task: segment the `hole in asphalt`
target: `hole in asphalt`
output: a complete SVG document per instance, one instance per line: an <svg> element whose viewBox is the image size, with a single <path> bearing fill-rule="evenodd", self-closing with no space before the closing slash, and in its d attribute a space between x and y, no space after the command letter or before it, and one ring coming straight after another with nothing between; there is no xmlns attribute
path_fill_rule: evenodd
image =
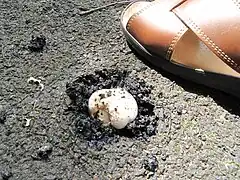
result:
<svg viewBox="0 0 240 180"><path fill-rule="evenodd" d="M82 75L72 82L67 83L66 88L66 92L71 100L70 109L74 112L73 119L75 123L75 131L77 135L87 140L89 146L94 147L100 150L106 143L110 143L117 142L121 136L131 138L142 139L146 140L147 138L156 134L159 117L154 114L154 110L155 106L151 101L150 96L153 86L149 85L142 79L135 77L129 76L129 72L125 70L104 69L102 70L96 71L92 74ZM136 119L132 122L127 125L124 129L118 130L110 126L104 127L101 122L91 117L90 116L88 110L88 100L92 93L98 90L105 88L115 88L120 87L125 89L133 95L137 102L138 106L138 115Z"/></svg>

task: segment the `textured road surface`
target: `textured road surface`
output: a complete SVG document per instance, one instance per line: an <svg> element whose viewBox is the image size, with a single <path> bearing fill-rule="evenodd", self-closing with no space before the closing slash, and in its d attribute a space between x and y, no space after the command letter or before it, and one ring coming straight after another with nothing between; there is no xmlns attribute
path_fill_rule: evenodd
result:
<svg viewBox="0 0 240 180"><path fill-rule="evenodd" d="M182 80L165 72L154 70L142 62L130 49L126 43L119 25L120 14L126 4L113 6L83 16L79 14L85 10L115 2L111 0L17 0L0 0L1 16L0 25L1 29L0 84L0 179L22 180L87 179L170 179L240 179L240 111L239 100L222 93ZM103 68L127 69L136 76L144 79L154 87L151 97L156 106L155 111L163 119L159 121L157 135L150 137L148 141L134 140L123 136L118 142L107 145L100 151L89 148L84 141L75 134L71 113L65 113L69 100L65 91L67 82L72 81L80 75L92 72ZM33 35L37 36L43 34L47 43L42 52L32 52L27 48ZM44 91L40 91L38 86L27 82L30 77L39 78L44 85ZM147 168L146 163L151 167L157 165L156 172L151 172L151 168ZM26 121L30 121L30 125L26 127Z"/></svg>

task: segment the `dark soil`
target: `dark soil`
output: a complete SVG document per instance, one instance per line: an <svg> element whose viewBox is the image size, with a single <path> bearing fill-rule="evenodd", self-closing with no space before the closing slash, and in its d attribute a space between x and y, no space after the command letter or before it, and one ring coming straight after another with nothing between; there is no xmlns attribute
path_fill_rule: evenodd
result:
<svg viewBox="0 0 240 180"><path fill-rule="evenodd" d="M46 38L42 35L38 36L32 36L32 40L31 38L29 45L28 46L29 50L33 51L34 52L43 51L43 49L46 44Z"/></svg>
<svg viewBox="0 0 240 180"><path fill-rule="evenodd" d="M239 99L209 88L194 84L171 75L159 69L154 69L128 47L119 24L121 12L127 4L120 4L112 6L83 15L84 11L111 3L117 2L112 0L91 1L87 0L61 0L57 1L35 0L1 0L0 42L1 46L0 69L0 179L19 180L61 180L118 179L126 180L131 179L138 180L153 179L240 179L240 106ZM86 100L93 91L105 87L119 85L126 87L136 98L140 107L138 118L125 129L119 132L110 127L103 129L97 121L90 118L86 111ZM38 84L27 83L30 76L39 79L45 88L41 91ZM30 126L25 126L28 121Z"/></svg>
<svg viewBox="0 0 240 180"><path fill-rule="evenodd" d="M75 113L74 120L76 124L76 129L77 133L82 136L89 141L89 145L95 145L99 149L103 144L118 141L119 136L125 136L133 139L136 138L144 139L146 140L148 136L156 135L159 117L155 115L154 110L155 106L151 103L150 96L153 87L146 84L144 80L135 77L130 77L128 71L124 70L120 71L112 69L104 69L100 71L96 71L92 74L89 74L78 77L77 80L67 84L66 92L72 101L72 103L69 109L74 109ZM88 111L88 100L93 92L102 89L118 88L116 87L123 88L131 93L136 100L138 105L138 115L136 119L132 122L127 125L124 129L118 130L111 127L103 127L101 123L95 119L91 118Z"/></svg>

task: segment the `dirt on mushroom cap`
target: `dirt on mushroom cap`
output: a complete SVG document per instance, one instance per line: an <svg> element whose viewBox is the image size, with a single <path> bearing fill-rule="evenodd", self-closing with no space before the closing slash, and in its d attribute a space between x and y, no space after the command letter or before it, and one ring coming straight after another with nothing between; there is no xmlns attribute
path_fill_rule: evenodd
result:
<svg viewBox="0 0 240 180"><path fill-rule="evenodd" d="M76 127L75 129L79 136L87 140L90 146L97 147L97 149L101 149L102 145L116 141L122 136L139 139L145 139L151 136L156 134L157 130L157 125L159 117L154 114L154 104L151 103L150 96L153 86L147 85L145 81L136 77L130 77L128 71L120 71L112 69L102 69L104 70L96 71L92 74L84 75L79 77L74 81L67 84L66 87L67 88L66 92L72 101L71 109L74 109L74 114L73 118L75 122ZM104 127L100 125L103 124L99 121L90 117L88 110L88 100L92 93L99 89L110 88L115 88L120 87L125 89L133 95L136 100L139 107L138 111L138 115L136 119L132 122L127 125L124 129L120 130L115 129L111 127Z"/></svg>

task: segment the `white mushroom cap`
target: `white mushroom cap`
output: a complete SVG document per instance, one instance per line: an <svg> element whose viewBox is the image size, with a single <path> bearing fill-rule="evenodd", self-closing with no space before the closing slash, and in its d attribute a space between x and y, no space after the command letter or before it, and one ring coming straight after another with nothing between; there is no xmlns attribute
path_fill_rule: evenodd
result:
<svg viewBox="0 0 240 180"><path fill-rule="evenodd" d="M99 90L93 93L89 99L89 111L91 116L103 121L104 124L110 124L117 129L121 129L125 127L128 123L132 122L137 116L138 112L138 108L137 103L133 96L125 90L120 88L116 88L112 89L105 89Z"/></svg>

